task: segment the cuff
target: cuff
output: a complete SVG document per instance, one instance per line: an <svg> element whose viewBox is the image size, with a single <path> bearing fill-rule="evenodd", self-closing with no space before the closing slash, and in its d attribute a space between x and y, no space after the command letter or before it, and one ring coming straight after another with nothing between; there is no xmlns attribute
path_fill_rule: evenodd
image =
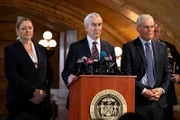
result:
<svg viewBox="0 0 180 120"><path fill-rule="evenodd" d="M161 89L163 93L162 92L163 96L165 94L165 90L161 87L159 88Z"/></svg>
<svg viewBox="0 0 180 120"><path fill-rule="evenodd" d="M146 90L146 89L145 87L141 93L143 95Z"/></svg>

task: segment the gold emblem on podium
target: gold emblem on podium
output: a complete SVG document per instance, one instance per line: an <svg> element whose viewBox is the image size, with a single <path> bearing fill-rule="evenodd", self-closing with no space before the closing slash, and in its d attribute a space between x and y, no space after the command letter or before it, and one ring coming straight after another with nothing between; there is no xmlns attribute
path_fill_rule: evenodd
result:
<svg viewBox="0 0 180 120"><path fill-rule="evenodd" d="M105 120L116 120L120 118L121 116L122 115L127 112L127 106L126 102L124 98L121 94L114 90L109 89L101 91L97 94L96 95L91 102L90 107L90 115L92 120L102 119Z"/></svg>

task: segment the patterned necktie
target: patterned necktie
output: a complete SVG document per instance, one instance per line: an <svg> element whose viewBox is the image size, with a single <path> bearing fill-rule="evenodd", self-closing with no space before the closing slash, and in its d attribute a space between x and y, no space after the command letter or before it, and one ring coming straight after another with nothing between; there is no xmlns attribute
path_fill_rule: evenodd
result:
<svg viewBox="0 0 180 120"><path fill-rule="evenodd" d="M92 50L92 54L94 59L99 59L99 54L98 50L96 46L97 42L93 42L92 45L93 43Z"/></svg>
<svg viewBox="0 0 180 120"><path fill-rule="evenodd" d="M146 71L147 78L148 80L148 84L150 87L154 87L155 83L155 81L153 73L153 60L152 51L150 47L150 43L145 43L146 58L147 62Z"/></svg>

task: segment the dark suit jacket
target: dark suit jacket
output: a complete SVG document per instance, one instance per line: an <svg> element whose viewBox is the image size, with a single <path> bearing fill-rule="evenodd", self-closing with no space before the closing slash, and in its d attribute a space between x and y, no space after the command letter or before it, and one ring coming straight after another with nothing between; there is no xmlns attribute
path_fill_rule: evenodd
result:
<svg viewBox="0 0 180 120"><path fill-rule="evenodd" d="M48 93L49 91L52 78L52 70L50 66L46 51L46 49L40 45L38 45L34 44L37 55L38 61L38 68L36 69L33 62L20 41L18 39L16 42L4 48L4 62L5 60L4 67L6 76L8 80L7 93L7 105L15 105L21 104L22 106L30 100L33 96L33 92L37 89L42 89L46 91Z"/></svg>
<svg viewBox="0 0 180 120"><path fill-rule="evenodd" d="M76 75L78 67L77 69L77 66L76 61L84 56L86 56L88 58L93 58L88 44L87 38L84 38L84 39L74 43L70 45L70 47L67 57L65 64L65 65L64 69L62 73L62 77L66 85L68 81L67 81L70 74L72 74ZM112 45L107 42L103 40L100 40L101 46L101 51L105 51L108 54L112 56L112 58L115 63L116 59L115 55L114 48Z"/></svg>
<svg viewBox="0 0 180 120"><path fill-rule="evenodd" d="M144 52L143 46L139 38L138 38L135 40L130 42L123 45L123 51L121 65L121 70L127 75L135 75L137 76L136 81L136 97L135 101L136 105L141 104L146 104L148 103L148 99L141 95L142 90L147 87L148 86L146 86L140 82L143 76L145 75L146 59ZM165 44L162 44L164 43L158 41L152 40L152 44L154 56L155 66L155 78L156 82L155 87L162 87L167 93L168 86L170 81L171 73L170 67L167 56L167 50ZM162 95L158 102L160 106L164 108L165 107L167 106L166 99L165 95Z"/></svg>
<svg viewBox="0 0 180 120"><path fill-rule="evenodd" d="M171 60L170 64L174 64L172 63L176 62L176 66L177 70L176 68L174 72L177 74L180 74L180 67L179 69L180 63L180 56L177 50L176 51L176 47L172 44L168 42L164 41L160 41L166 44L167 48L168 48L171 50L169 51L173 57ZM170 106L172 106L177 104L177 100L176 95L174 84L171 80L170 83L167 94L167 98L168 104Z"/></svg>

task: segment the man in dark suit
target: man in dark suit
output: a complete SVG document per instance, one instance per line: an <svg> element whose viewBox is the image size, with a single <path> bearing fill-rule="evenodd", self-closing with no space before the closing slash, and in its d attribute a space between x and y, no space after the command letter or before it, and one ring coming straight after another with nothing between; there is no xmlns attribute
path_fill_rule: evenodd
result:
<svg viewBox="0 0 180 120"><path fill-rule="evenodd" d="M171 71L169 63L167 56L167 51L166 46L162 42L156 41L152 39L154 35L154 22L153 17L147 14L143 14L138 17L136 24L137 26L137 30L139 33L139 37L134 40L123 45L123 52L122 57L121 70L127 75L135 75L137 76L135 84L135 112L141 115L148 120L163 120L164 112L164 108L167 106L166 95L170 80L171 75Z"/></svg>
<svg viewBox="0 0 180 120"><path fill-rule="evenodd" d="M114 48L112 45L105 41L101 39L100 38L101 33L102 31L103 21L101 17L98 13L91 13L85 17L84 22L86 33L87 31L87 36L83 39L70 45L70 47L65 64L65 65L64 69L62 73L62 77L66 85L67 85L72 82L72 81L76 76L78 73L78 66L76 63L77 60L83 57L92 58L94 58L99 60L100 54L101 51L105 51L108 55L112 56L112 60L116 63L116 59L115 55ZM93 55L93 43L96 42L96 44L95 46L97 51L96 52L97 58ZM115 66L116 68L116 65Z"/></svg>
<svg viewBox="0 0 180 120"><path fill-rule="evenodd" d="M177 105L177 100L175 90L174 83L178 83L180 80L180 76L179 78L180 71L179 67L180 63L179 56L180 58L178 51L177 51L175 46L172 44L166 41L164 41L160 40L160 26L157 24L155 24L154 27L154 39L155 39L162 42L166 44L168 52L168 56L170 64L171 64L172 74L170 83L167 93L167 101L168 105L167 108L165 108L164 120L173 120L173 105Z"/></svg>

